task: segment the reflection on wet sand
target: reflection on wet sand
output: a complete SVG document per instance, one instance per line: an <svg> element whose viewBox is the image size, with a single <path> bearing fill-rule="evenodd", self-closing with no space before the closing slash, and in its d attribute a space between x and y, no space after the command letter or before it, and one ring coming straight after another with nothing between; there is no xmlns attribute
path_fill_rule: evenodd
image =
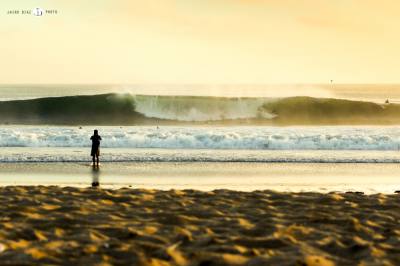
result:
<svg viewBox="0 0 400 266"><path fill-rule="evenodd" d="M67 163L0 163L0 186L21 185L50 185L84 187L91 186L92 181L101 181L101 188L112 188L131 187L166 190L173 189L193 189L207 191L221 188L241 191L270 190L298 192L303 191L325 192L336 191L342 192L351 191L360 191L367 194L384 193L392 193L399 189L400 164L386 164L382 163L370 164L344 163L340 164L322 163L317 164L301 163L197 163L185 162L179 163L159 162L136 162L103 163L99 173L86 163ZM95 178L100 174L101 178Z"/></svg>
<svg viewBox="0 0 400 266"><path fill-rule="evenodd" d="M99 187L100 185L100 169L97 165L97 167L94 165L93 165L91 173L92 175L92 187Z"/></svg>

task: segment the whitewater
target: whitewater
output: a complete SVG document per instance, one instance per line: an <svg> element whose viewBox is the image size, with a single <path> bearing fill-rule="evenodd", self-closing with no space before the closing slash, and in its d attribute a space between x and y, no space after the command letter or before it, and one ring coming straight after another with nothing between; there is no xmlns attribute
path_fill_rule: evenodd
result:
<svg viewBox="0 0 400 266"><path fill-rule="evenodd" d="M103 139L101 146L105 148L148 148L171 149L204 149L275 150L390 150L395 151L400 149L400 126L379 127L375 126L357 126L279 127L262 126L258 127L246 127L184 126L180 127L172 126L130 126L118 127L105 126L97 127ZM91 145L89 139L93 131L93 127L82 127L26 126L3 126L0 130L0 147L87 147Z"/></svg>
<svg viewBox="0 0 400 266"><path fill-rule="evenodd" d="M204 126L103 126L97 128L103 139L101 146L101 161L106 162L276 162L309 163L400 163L400 126L388 126L384 127L368 126L298 126L284 127L262 126L256 127L244 126L240 127ZM90 158L90 137L95 129L91 127L67 126L60 127L52 126L9 126L0 127L0 162L87 162Z"/></svg>
<svg viewBox="0 0 400 266"><path fill-rule="evenodd" d="M167 97L159 96L136 95L134 98L135 111L144 115L149 118L157 118L175 121L199 121L216 121L240 119L262 118L269 119L276 117L275 115L261 110L262 105L274 101L274 99L264 98L240 98L194 97L171 96Z"/></svg>

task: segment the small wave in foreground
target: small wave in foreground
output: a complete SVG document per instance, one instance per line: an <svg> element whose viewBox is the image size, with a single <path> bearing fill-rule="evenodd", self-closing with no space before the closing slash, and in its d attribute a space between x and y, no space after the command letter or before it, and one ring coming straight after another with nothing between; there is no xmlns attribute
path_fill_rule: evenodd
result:
<svg viewBox="0 0 400 266"><path fill-rule="evenodd" d="M269 126L251 127L234 127L186 126L182 127L170 126L138 126L116 127L109 126L98 128L103 139L102 144L103 148L185 149L240 150L378 150L385 151L389 150L396 151L400 148L400 127L388 126L384 127L362 126L331 126L295 127L273 127ZM0 129L0 147L89 147L91 143L89 139L93 131L93 127L67 127L45 126L5 126Z"/></svg>
<svg viewBox="0 0 400 266"><path fill-rule="evenodd" d="M306 151L302 150L296 151L268 150L191 150L151 149L103 148L101 152L101 162L106 163L157 163L162 162L185 163L294 163L374 163L400 163L400 153L397 151L337 151L318 150ZM89 155L90 150L86 148L36 148L14 147L16 148L0 149L0 163L54 163L58 162L69 163L83 163L87 166L91 159Z"/></svg>

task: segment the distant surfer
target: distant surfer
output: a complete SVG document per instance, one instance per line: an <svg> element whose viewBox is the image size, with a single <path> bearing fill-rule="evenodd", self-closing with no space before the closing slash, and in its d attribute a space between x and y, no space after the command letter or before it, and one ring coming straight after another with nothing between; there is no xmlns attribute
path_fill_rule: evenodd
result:
<svg viewBox="0 0 400 266"><path fill-rule="evenodd" d="M97 159L97 166L99 166L99 159L100 151L99 146L100 148L100 142L102 139L100 135L98 135L98 130L94 130L94 134L90 139L92 142L91 154L93 162L93 166L95 166L95 159Z"/></svg>
<svg viewBox="0 0 400 266"><path fill-rule="evenodd" d="M385 104L389 104L390 103L388 98L385 102Z"/></svg>

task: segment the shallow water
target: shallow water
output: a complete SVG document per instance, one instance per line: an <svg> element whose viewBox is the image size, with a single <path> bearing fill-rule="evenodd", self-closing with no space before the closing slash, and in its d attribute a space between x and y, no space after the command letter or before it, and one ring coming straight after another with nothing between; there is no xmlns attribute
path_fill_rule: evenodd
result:
<svg viewBox="0 0 400 266"><path fill-rule="evenodd" d="M148 149L138 148L101 148L101 161L113 163L132 162L210 162L267 163L376 163L400 163L400 152L392 150L282 150L249 150L227 149L166 149L152 148ZM5 147L0 149L0 163L54 163L58 162L83 163L89 160L90 147Z"/></svg>
<svg viewBox="0 0 400 266"><path fill-rule="evenodd" d="M400 188L400 165L392 163L371 164L367 163L269 163L223 162L136 162L102 163L99 169L93 170L89 163L75 162L77 163L0 163L0 186L11 185L52 185L85 187L90 186L93 180L99 180L100 186L110 188L130 187L135 188L158 189L166 190L173 189L195 189L200 190L229 189L242 191L271 190L295 192L300 191L310 191L325 192L338 191L342 192L351 191L361 191L369 194L378 193L393 193Z"/></svg>

